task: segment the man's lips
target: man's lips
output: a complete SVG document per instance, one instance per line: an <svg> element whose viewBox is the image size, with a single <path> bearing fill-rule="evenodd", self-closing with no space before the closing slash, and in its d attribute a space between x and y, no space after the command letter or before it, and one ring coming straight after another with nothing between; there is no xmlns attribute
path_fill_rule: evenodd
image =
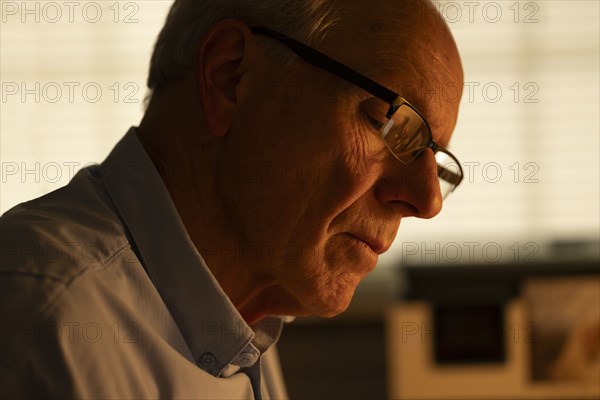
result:
<svg viewBox="0 0 600 400"><path fill-rule="evenodd" d="M351 237L363 243L369 247L373 252L379 255L383 253L389 249L389 245L384 244L383 242L378 240L374 238L367 237L366 235L362 235L353 233L348 233Z"/></svg>

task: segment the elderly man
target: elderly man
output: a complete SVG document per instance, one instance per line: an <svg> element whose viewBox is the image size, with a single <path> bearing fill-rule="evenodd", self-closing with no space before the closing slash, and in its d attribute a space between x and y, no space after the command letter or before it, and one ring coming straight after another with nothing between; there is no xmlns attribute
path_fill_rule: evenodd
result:
<svg viewBox="0 0 600 400"><path fill-rule="evenodd" d="M463 177L457 160L445 149L455 125L462 82L461 63L451 34L431 3L425 1L249 0L176 0L157 42L150 67L149 86L153 93L140 126L130 130L101 165L82 170L66 187L8 211L2 218L1 305L2 309L1 374L3 396L69 398L281 398L286 396L274 347L286 318L301 315L333 316L346 309L359 282L375 267L378 256L390 247L403 217L431 218L440 212L443 195L455 188ZM432 90L454 87L456 96L432 96Z"/></svg>

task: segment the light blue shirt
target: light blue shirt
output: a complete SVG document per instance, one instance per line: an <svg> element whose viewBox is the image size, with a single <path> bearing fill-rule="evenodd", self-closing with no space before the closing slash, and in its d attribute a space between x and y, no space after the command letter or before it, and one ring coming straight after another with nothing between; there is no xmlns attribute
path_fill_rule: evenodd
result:
<svg viewBox="0 0 600 400"><path fill-rule="evenodd" d="M82 169L67 186L9 210L1 217L0 321L0 397L104 398L165 398L210 399L287 398L274 345L280 335L283 323L280 317L270 317L251 327L245 322L216 281L193 244L161 179L132 128L101 165Z"/></svg>

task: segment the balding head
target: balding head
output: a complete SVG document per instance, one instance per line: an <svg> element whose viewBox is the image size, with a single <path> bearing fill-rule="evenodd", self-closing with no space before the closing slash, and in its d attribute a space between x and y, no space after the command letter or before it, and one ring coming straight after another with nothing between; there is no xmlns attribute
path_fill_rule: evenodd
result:
<svg viewBox="0 0 600 400"><path fill-rule="evenodd" d="M193 67L199 42L210 26L223 19L230 18L239 19L250 26L256 25L269 27L287 34L310 45L317 45L333 31L345 31L349 28L354 33L352 40L371 38L376 41L390 39L391 44L398 44L398 40L407 44L418 39L425 45L430 38L447 39L448 61L452 61L451 50L456 51L447 27L431 1L427 0L255 0L176 0L171 9L164 27L157 40L151 61L148 85L151 90L160 90L190 73ZM393 45L382 55L383 59L390 58L391 64L395 63L394 56L403 49ZM284 61L295 61L288 53L284 53ZM442 54L440 60L444 62Z"/></svg>

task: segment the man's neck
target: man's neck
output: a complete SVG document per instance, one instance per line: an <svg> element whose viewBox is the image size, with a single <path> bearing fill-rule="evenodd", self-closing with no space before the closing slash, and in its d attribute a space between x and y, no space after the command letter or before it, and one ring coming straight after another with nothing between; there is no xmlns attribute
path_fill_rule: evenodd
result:
<svg viewBox="0 0 600 400"><path fill-rule="evenodd" d="M237 242L233 223L228 223L228 217L222 208L215 179L216 140L202 135L201 122L189 118L190 111L179 106L185 103L181 98L176 102L165 99L168 93L152 99L147 111L137 131L140 140L157 170L177 210L189 236L219 284L243 317L249 323L253 323L278 310L273 294L280 291L268 276L262 276L249 268L254 264L251 259L254 255L244 250L243 243Z"/></svg>

